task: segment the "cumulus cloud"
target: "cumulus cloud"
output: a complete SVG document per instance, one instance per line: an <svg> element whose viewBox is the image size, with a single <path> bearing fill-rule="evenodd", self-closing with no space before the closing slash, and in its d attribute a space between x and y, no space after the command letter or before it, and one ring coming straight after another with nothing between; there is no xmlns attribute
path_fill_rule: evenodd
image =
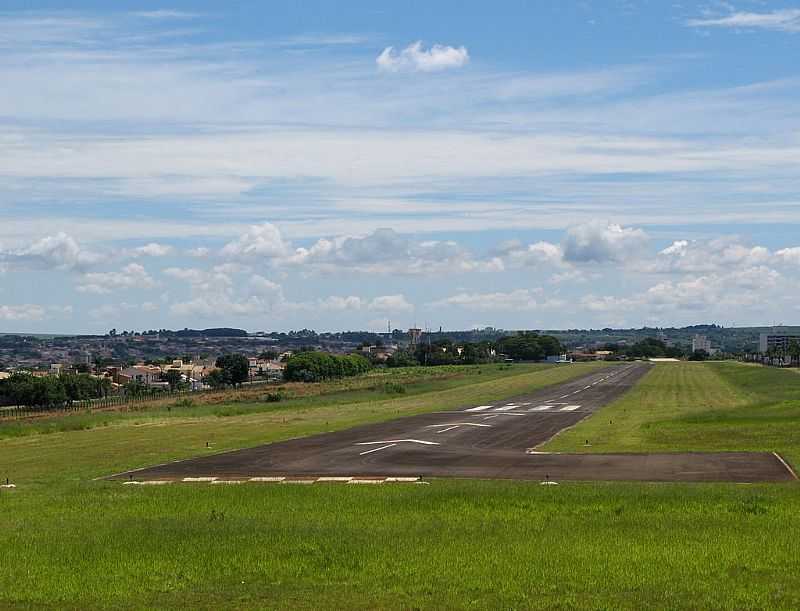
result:
<svg viewBox="0 0 800 611"><path fill-rule="evenodd" d="M632 257L639 253L648 240L648 236L643 230L634 228L625 228L617 224L597 222L591 222L569 228L562 244L564 260L571 263L597 263L620 262Z"/></svg>
<svg viewBox="0 0 800 611"><path fill-rule="evenodd" d="M393 47L386 47L376 59L377 66L381 71L390 72L431 72L462 67L469 61L469 53L464 46L456 47L434 44L428 50L424 49L421 40L408 45L405 49L398 51Z"/></svg>
<svg viewBox="0 0 800 611"><path fill-rule="evenodd" d="M563 251L559 245L544 241L540 241L529 245L524 245L516 239L502 244L493 251L498 254L498 258L501 262L505 261L512 267L524 267L559 266L563 264Z"/></svg>
<svg viewBox="0 0 800 611"><path fill-rule="evenodd" d="M682 279L672 279L660 282L633 296L606 296L586 295L581 300L582 307L587 310L597 312L610 312L638 310L663 314L672 311L719 312L741 307L755 306L764 303L766 295L777 287L781 276L777 271L761 266L756 266L733 271L690 276Z"/></svg>
<svg viewBox="0 0 800 611"><path fill-rule="evenodd" d="M775 254L777 260L782 263L796 265L800 265L800 247L791 247L778 250Z"/></svg>
<svg viewBox="0 0 800 611"><path fill-rule="evenodd" d="M503 263L498 257L486 261L476 260L469 251L454 241L414 241L390 228L379 228L368 234L359 236L342 236L330 239L322 238L308 248L300 247L282 262L289 265L302 266L319 271L334 272L349 269L363 273L390 274L407 274L411 275L479 271L494 271L502 269Z"/></svg>
<svg viewBox="0 0 800 611"><path fill-rule="evenodd" d="M77 287L77 291L98 294L104 294L123 289L151 289L157 286L157 282L152 278L143 266L137 263L131 263L118 271L106 272L97 272L87 273L82 276Z"/></svg>
<svg viewBox="0 0 800 611"><path fill-rule="evenodd" d="M657 254L654 259L640 262L638 267L642 271L661 273L703 273L762 265L768 262L772 256L766 247L742 244L736 236L709 240L677 240Z"/></svg>
<svg viewBox="0 0 800 611"><path fill-rule="evenodd" d="M700 18L687 20L687 24L691 27L716 27L742 29L760 29L793 32L800 32L800 9L789 8L776 10L764 13L746 12L734 12L726 16L715 18Z"/></svg>
<svg viewBox="0 0 800 611"><path fill-rule="evenodd" d="M370 310L391 312L409 312L413 310L414 306L406 300L405 296L401 294L396 294L394 295L387 295L377 297L370 301L368 307Z"/></svg>
<svg viewBox="0 0 800 611"><path fill-rule="evenodd" d="M274 225L270 223L263 223L259 225L253 225L239 238L225 245L221 252L222 256L234 259L271 259L285 256L288 252L288 247L282 237L280 230Z"/></svg>
<svg viewBox="0 0 800 611"><path fill-rule="evenodd" d="M83 269L97 263L101 260L101 256L83 248L75 239L63 232L54 235L45 237L24 248L13 250L0 251L0 260L15 266L31 267L40 269L77 270Z"/></svg>
<svg viewBox="0 0 800 611"><path fill-rule="evenodd" d="M174 249L170 246L157 243L148 243L148 244L126 251L127 255L134 258L143 257L163 257L172 254Z"/></svg>

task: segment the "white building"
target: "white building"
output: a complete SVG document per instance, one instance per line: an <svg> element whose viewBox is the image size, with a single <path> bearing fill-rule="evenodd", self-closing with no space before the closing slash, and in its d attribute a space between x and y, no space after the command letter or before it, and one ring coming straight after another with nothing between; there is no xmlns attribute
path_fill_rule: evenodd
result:
<svg viewBox="0 0 800 611"><path fill-rule="evenodd" d="M712 347L710 340L704 335L695 334L692 340L692 352L695 352L701 350L705 352L709 355L713 355L717 353L718 349Z"/></svg>

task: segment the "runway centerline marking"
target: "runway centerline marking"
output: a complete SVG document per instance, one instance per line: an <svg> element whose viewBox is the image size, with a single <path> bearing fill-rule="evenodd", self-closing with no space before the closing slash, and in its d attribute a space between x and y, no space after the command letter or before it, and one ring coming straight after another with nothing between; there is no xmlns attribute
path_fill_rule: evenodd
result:
<svg viewBox="0 0 800 611"><path fill-rule="evenodd" d="M454 425L449 427L438 431L437 433L439 434L452 430L459 428L459 425Z"/></svg>
<svg viewBox="0 0 800 611"><path fill-rule="evenodd" d="M382 450L393 447L397 445L396 443L390 443L392 444L385 445L381 447L375 448L359 453L360 457L361 456Z"/></svg>
<svg viewBox="0 0 800 611"><path fill-rule="evenodd" d="M499 411L497 412L505 411L509 411L514 409L518 407L517 405L506 405L508 406L498 407L493 411Z"/></svg>

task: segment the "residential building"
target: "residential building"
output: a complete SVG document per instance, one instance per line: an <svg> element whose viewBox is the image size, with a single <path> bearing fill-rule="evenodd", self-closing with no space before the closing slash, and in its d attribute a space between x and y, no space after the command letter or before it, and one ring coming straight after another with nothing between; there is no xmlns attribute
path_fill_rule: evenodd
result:
<svg viewBox="0 0 800 611"><path fill-rule="evenodd" d="M710 340L709 341L705 335L694 334L692 341L692 352L696 352L701 350L709 354L713 354L717 351L712 348Z"/></svg>
<svg viewBox="0 0 800 611"><path fill-rule="evenodd" d="M160 367L148 365L135 365L119 371L119 377L122 382L135 381L140 382L149 386L160 385L162 371Z"/></svg>
<svg viewBox="0 0 800 611"><path fill-rule="evenodd" d="M774 333L760 333L759 352L765 354L773 350L788 352L790 345L794 342L800 343L800 335L795 333L794 334L774 332Z"/></svg>

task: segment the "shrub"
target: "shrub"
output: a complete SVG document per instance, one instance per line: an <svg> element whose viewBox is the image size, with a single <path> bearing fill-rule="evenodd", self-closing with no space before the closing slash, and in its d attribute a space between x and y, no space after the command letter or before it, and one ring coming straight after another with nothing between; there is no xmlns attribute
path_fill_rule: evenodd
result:
<svg viewBox="0 0 800 611"><path fill-rule="evenodd" d="M406 387L396 382L386 382L381 388L382 392L389 394L406 394Z"/></svg>
<svg viewBox="0 0 800 611"><path fill-rule="evenodd" d="M372 365L367 359L359 355L338 356L320 352L304 352L292 356L287 362L284 374L285 378L290 381L313 382L329 379L353 376L368 372Z"/></svg>

